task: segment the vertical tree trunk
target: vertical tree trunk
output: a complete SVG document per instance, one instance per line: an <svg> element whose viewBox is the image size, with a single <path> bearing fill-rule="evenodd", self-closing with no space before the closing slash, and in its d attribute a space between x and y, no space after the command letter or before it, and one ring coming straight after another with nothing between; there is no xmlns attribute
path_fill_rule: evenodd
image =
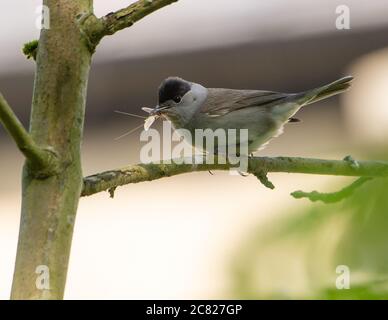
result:
<svg viewBox="0 0 388 320"><path fill-rule="evenodd" d="M92 12L92 0L45 0L44 4L50 9L50 29L42 30L39 42L30 128L31 135L40 146L52 146L58 157L60 167L59 174L46 178L39 177L25 165L23 174L22 193L22 205L19 238L11 299L59 299L63 298L74 224L82 183L82 177L80 157L80 146L83 128L87 83L91 57L86 41L77 23L84 15ZM47 274L43 275L46 281L42 286L37 285L38 273L49 271L49 289L47 285Z"/></svg>

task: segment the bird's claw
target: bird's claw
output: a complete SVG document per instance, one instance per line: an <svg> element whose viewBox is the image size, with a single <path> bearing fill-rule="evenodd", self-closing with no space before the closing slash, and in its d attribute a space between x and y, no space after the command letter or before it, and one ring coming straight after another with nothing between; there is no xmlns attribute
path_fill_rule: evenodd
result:
<svg viewBox="0 0 388 320"><path fill-rule="evenodd" d="M248 177L249 175L249 173L240 171L239 170L237 171L240 176L244 177Z"/></svg>
<svg viewBox="0 0 388 320"><path fill-rule="evenodd" d="M351 167L356 169L359 168L359 164L355 159L354 160L352 156L348 155L342 159L347 162L348 162Z"/></svg>

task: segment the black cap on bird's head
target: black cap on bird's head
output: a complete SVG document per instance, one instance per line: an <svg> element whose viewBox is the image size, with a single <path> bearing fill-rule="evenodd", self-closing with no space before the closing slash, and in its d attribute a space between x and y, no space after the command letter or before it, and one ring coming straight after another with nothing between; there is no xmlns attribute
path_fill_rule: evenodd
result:
<svg viewBox="0 0 388 320"><path fill-rule="evenodd" d="M159 106L167 101L172 100L176 102L179 102L184 95L191 89L191 84L183 79L182 79L178 77L169 77L162 82L159 88Z"/></svg>

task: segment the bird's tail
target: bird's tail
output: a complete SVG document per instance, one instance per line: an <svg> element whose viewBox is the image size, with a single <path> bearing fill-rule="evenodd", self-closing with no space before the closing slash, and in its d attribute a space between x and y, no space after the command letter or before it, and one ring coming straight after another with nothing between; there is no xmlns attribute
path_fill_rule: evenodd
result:
<svg viewBox="0 0 388 320"><path fill-rule="evenodd" d="M310 104L329 97L336 95L345 91L350 87L352 82L353 78L352 76L347 76L342 78L324 86L307 91L299 94L300 96L300 101L302 105Z"/></svg>

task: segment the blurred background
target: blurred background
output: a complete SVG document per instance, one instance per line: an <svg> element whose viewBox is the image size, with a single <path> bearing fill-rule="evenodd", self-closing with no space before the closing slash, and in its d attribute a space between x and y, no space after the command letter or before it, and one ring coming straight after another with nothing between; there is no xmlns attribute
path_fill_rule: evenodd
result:
<svg viewBox="0 0 388 320"><path fill-rule="evenodd" d="M269 298L294 299L388 298L388 219L387 180L376 179L364 185L350 198L338 204L327 205L294 199L288 194L295 190L336 191L354 179L348 178L294 174L270 174L270 178L277 187L274 191L266 189L253 177L230 176L227 172L195 173L122 187L117 190L113 201L106 192L81 199L75 229L65 299L179 299L238 298L259 299ZM386 159L388 142L388 19L388 0L321 0L267 1L245 0L240 3L230 0L181 0L144 19L132 27L102 41L95 55L90 76L83 148L83 172L87 175L139 161L140 131L120 140L113 140L143 121L114 113L118 110L142 114L141 107L155 105L158 84L167 76L179 76L206 86L296 92L315 87L349 74L356 78L350 92L304 108L298 115L303 123L287 125L284 133L258 155L300 156L339 159L350 154L357 159ZM34 62L25 59L20 49L24 43L40 36L36 27L41 1L6 0L0 5L7 18L0 20L0 90L27 127L34 78ZM8 299L10 291L17 241L20 212L20 180L23 158L0 126L0 280L0 299ZM95 13L100 16L134 2L129 0L95 0ZM336 290L336 267L346 265L350 271L350 290ZM350 10L350 29L336 29L336 7L346 4Z"/></svg>

